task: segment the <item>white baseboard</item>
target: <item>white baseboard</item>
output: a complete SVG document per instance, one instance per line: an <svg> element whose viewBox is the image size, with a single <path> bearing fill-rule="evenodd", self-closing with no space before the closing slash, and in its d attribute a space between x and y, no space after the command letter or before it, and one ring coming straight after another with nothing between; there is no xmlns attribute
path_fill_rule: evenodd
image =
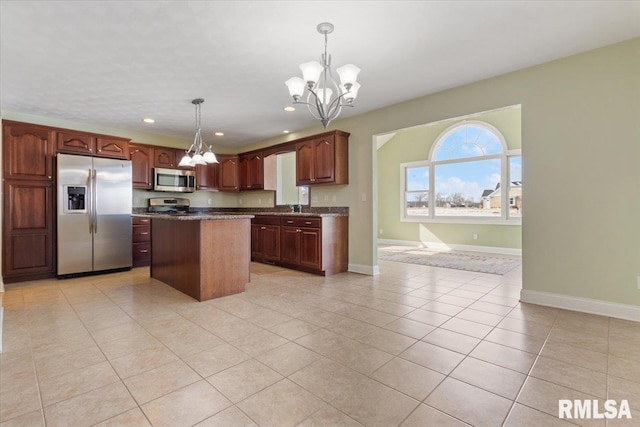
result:
<svg viewBox="0 0 640 427"><path fill-rule="evenodd" d="M369 265L351 264L351 262L348 266L348 271L351 272L368 275L374 275L372 276L378 275L380 274L379 267L378 265L368 266Z"/></svg>
<svg viewBox="0 0 640 427"><path fill-rule="evenodd" d="M565 309L633 321L640 322L640 306L631 305L571 296L545 292L521 289L521 302L531 303L546 306Z"/></svg>
<svg viewBox="0 0 640 427"><path fill-rule="evenodd" d="M471 245L448 244L437 242L427 242L387 239L378 239L378 244L391 245L396 245L426 248L443 251L450 251L454 250L459 251L489 253L505 255L509 255L522 256L522 249L487 246Z"/></svg>

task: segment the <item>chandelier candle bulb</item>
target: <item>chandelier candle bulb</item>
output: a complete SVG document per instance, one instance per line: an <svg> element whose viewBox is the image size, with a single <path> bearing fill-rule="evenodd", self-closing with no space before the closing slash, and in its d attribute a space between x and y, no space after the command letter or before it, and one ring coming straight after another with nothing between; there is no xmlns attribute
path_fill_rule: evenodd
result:
<svg viewBox="0 0 640 427"><path fill-rule="evenodd" d="M332 33L334 29L333 24L327 22L318 24L317 31L325 38L324 51L319 62L315 61L305 62L300 65L303 77L293 77L285 82L288 88L294 104L306 104L313 117L320 120L326 129L330 122L338 117L343 107L353 107L353 101L357 95L360 85L356 80L361 69L351 63L335 69L340 79L340 85L334 78L331 69L331 56L327 52L327 46L328 34ZM306 89L307 95L305 100L301 100Z"/></svg>

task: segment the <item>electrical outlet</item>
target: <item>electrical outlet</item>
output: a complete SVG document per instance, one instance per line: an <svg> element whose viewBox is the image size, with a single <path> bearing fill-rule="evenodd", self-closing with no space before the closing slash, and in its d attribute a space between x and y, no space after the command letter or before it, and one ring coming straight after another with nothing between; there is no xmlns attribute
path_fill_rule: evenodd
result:
<svg viewBox="0 0 640 427"><path fill-rule="evenodd" d="M262 204L262 200L260 197L258 200L258 204L262 205L260 204Z"/></svg>
<svg viewBox="0 0 640 427"><path fill-rule="evenodd" d="M212 199L209 198L208 201L208 205L212 205Z"/></svg>
<svg viewBox="0 0 640 427"><path fill-rule="evenodd" d="M473 239L476 240L478 240L478 234L476 233L473 234Z"/></svg>
<svg viewBox="0 0 640 427"><path fill-rule="evenodd" d="M243 202L242 198L239 198L239 204L242 205L243 203Z"/></svg>
<svg viewBox="0 0 640 427"><path fill-rule="evenodd" d="M134 200L134 204L137 204L135 205L139 204L140 201L138 197L135 197Z"/></svg>
<svg viewBox="0 0 640 427"><path fill-rule="evenodd" d="M324 201L327 202L329 201L329 196L325 195L324 197Z"/></svg>
<svg viewBox="0 0 640 427"><path fill-rule="evenodd" d="M366 202L367 198L367 197L366 193L362 193L361 198L362 202Z"/></svg>
<svg viewBox="0 0 640 427"><path fill-rule="evenodd" d="M380 229L379 232L380 235L384 234L383 233L383 229Z"/></svg>

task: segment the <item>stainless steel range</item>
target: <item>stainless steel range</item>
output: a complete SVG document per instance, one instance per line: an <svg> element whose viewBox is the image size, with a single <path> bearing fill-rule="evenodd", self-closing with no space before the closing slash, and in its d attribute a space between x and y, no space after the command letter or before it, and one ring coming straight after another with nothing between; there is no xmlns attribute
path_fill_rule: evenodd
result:
<svg viewBox="0 0 640 427"><path fill-rule="evenodd" d="M148 201L148 207L147 209L149 213L155 213L184 215L189 213L190 204L190 200L185 198L150 198Z"/></svg>

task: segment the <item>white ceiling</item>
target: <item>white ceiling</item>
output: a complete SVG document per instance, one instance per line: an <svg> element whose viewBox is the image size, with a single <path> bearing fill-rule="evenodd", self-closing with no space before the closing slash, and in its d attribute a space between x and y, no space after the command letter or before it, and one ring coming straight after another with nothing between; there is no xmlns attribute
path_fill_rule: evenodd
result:
<svg viewBox="0 0 640 427"><path fill-rule="evenodd" d="M316 32L316 24L327 20L336 26L327 46L335 67L351 62L362 68L359 79L362 86L354 109L343 109L342 117L363 112L631 38L640 36L640 1L214 1L1 1L1 109L191 139L194 131L193 98L203 97L202 120L205 141L238 146L280 134L284 129L297 130L318 125L303 106L293 113L285 113L282 108L291 103L284 80L299 73L299 63L318 59L323 49L323 37ZM142 124L142 117L154 117L155 125ZM213 137L212 131L226 132L223 138Z"/></svg>

